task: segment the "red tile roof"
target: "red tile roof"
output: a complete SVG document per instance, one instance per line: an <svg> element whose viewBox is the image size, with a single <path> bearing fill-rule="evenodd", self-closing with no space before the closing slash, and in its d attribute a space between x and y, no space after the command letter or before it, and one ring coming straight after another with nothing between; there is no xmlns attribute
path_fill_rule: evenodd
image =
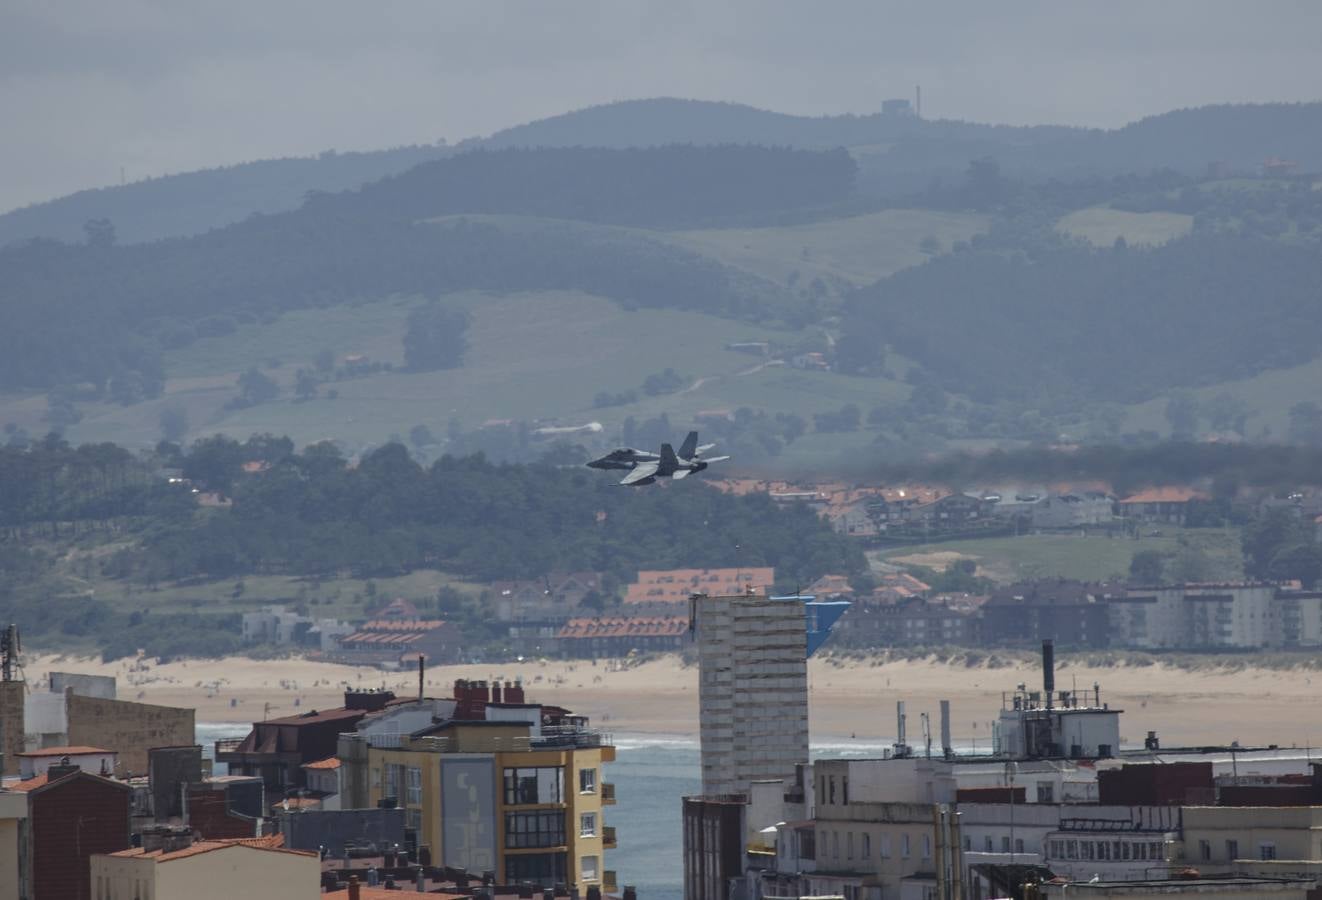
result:
<svg viewBox="0 0 1322 900"><path fill-rule="evenodd" d="M10 791L27 792L43 786L48 783L48 776L44 773L30 779L11 784L7 787Z"/></svg>
<svg viewBox="0 0 1322 900"><path fill-rule="evenodd" d="M757 593L765 593L774 583L776 570L772 567L749 567L741 568L684 569L664 570L643 570L639 572L637 580L628 586L624 600L626 604L661 602L684 602L694 593L703 593L713 596L726 596L744 593L750 585Z"/></svg>
<svg viewBox="0 0 1322 900"><path fill-rule="evenodd" d="M1191 487L1183 486L1164 486L1150 488L1120 500L1120 504L1139 503L1182 503L1194 500L1208 499L1208 495L1204 492Z"/></svg>
<svg viewBox="0 0 1322 900"><path fill-rule="evenodd" d="M15 755L21 757L36 758L74 756L96 754L112 754L116 751L88 746L66 746L62 747L49 747L31 751L21 752Z"/></svg>
<svg viewBox="0 0 1322 900"><path fill-rule="evenodd" d="M332 757L304 764L302 768L309 770L335 770L341 767L341 760L336 757Z"/></svg>
<svg viewBox="0 0 1322 900"><path fill-rule="evenodd" d="M319 855L312 851L293 850L284 848L284 840L282 835L272 835L266 837L196 841L191 846L178 850L166 852L160 850L146 851L139 847L112 853L107 855L119 858L146 858L158 863L168 862L183 859L218 850L237 847L302 856L315 857Z"/></svg>
<svg viewBox="0 0 1322 900"><path fill-rule="evenodd" d="M688 620L680 617L610 617L606 618L578 618L569 620L556 635L560 639L584 639L622 637L654 637L679 636L688 632Z"/></svg>

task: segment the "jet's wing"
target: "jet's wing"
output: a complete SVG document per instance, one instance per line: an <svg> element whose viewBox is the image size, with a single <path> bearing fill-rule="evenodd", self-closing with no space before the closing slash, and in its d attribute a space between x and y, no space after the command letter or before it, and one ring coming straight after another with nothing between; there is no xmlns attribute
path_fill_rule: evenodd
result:
<svg viewBox="0 0 1322 900"><path fill-rule="evenodd" d="M625 476L619 483L622 485L630 485L656 475L659 466L659 462L646 462L638 465Z"/></svg>
<svg viewBox="0 0 1322 900"><path fill-rule="evenodd" d="M671 477L674 480L679 480L690 474L694 470L682 468L675 471Z"/></svg>

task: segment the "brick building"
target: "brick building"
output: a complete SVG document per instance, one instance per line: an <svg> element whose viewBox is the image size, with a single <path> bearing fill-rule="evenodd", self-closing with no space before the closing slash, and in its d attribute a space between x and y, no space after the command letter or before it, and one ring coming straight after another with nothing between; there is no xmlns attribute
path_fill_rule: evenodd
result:
<svg viewBox="0 0 1322 900"><path fill-rule="evenodd" d="M19 784L16 788L27 793L29 833L21 880L26 890L19 895L29 900L92 900L89 860L94 854L118 852L130 846L131 789L127 784L84 772L74 767L52 767L47 773Z"/></svg>

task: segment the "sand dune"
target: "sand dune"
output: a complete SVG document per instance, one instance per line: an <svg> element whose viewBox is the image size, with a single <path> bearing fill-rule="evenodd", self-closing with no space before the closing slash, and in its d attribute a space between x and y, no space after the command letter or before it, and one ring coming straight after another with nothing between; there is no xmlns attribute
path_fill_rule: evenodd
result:
<svg viewBox="0 0 1322 900"><path fill-rule="evenodd" d="M1057 672L1057 687L1091 690L1099 682L1102 701L1125 710L1121 734L1126 745L1140 743L1148 730L1158 731L1165 746L1222 743L1306 745L1322 741L1322 673L1250 669L1193 672L1161 666L1075 667L1067 664ZM418 691L417 672L392 672L300 660L192 660L166 664L43 657L28 662L27 677L36 686L51 669L118 676L120 698L197 708L199 722L248 722L339 705L345 687L389 688L404 696ZM990 724L1000 708L1002 695L1020 682L1037 685L1041 674L1030 664L993 669L928 662L868 662L815 659L810 663L811 721L814 740L854 737L888 743L894 739L895 700L907 701L910 743L920 742L919 713L930 712L935 733L939 699L951 699L953 732L958 743L990 741ZM455 678L523 680L530 699L556 703L588 715L606 731L691 735L697 732L697 670L672 656L626 668L606 662L527 662L520 664L436 667L426 673L428 696L449 696Z"/></svg>

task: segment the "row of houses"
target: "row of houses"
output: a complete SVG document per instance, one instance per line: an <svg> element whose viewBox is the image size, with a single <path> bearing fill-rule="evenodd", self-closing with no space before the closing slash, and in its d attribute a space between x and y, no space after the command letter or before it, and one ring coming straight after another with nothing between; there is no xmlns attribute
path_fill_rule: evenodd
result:
<svg viewBox="0 0 1322 900"><path fill-rule="evenodd" d="M875 487L828 483L806 485L747 479L712 480L717 489L736 494L763 492L779 503L805 503L816 508L841 533L865 539L898 539L960 535L974 536L1013 531L1073 531L1104 528L1119 530L1141 522L1184 524L1194 506L1211 498L1205 493L1192 487L1176 486L1150 488L1117 499L1099 485L1067 491L1011 492L986 491L975 493L952 491L938 486L917 484L898 487Z"/></svg>
<svg viewBox="0 0 1322 900"><path fill-rule="evenodd" d="M853 601L837 629L842 642L855 646L953 645L974 647L1027 646L1048 638L1069 647L1156 650L1241 650L1322 647L1322 592L1301 590L1297 585L1253 582L1165 585L1105 584L1054 579L1003 586L986 596L920 594L894 599L837 592L833 596Z"/></svg>

